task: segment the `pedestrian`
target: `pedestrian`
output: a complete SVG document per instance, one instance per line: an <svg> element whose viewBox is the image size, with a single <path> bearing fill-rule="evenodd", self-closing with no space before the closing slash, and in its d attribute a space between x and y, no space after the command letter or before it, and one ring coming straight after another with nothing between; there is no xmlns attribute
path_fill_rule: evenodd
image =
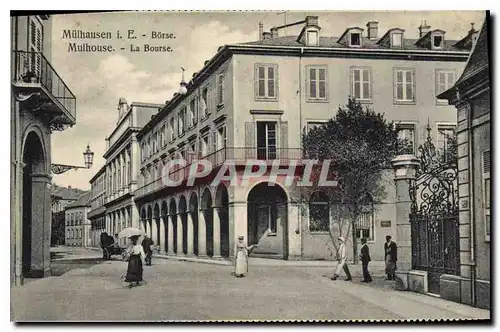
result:
<svg viewBox="0 0 500 332"><path fill-rule="evenodd" d="M384 243L385 259L385 271L387 275L387 279L385 280L395 280L395 271L397 267L396 265L397 259L397 248L396 244L392 241L392 237L388 234L386 237L386 243Z"/></svg>
<svg viewBox="0 0 500 332"><path fill-rule="evenodd" d="M239 236L236 244L235 261L234 273L236 277L245 277L248 272L248 255L251 250L258 245L247 246L244 242L244 236Z"/></svg>
<svg viewBox="0 0 500 332"><path fill-rule="evenodd" d="M152 246L154 243L152 239L147 235L145 235L143 240L141 244L146 255L146 257L145 261L147 266L151 266L152 256Z"/></svg>
<svg viewBox="0 0 500 332"><path fill-rule="evenodd" d="M343 268L347 278L344 280L348 281L351 281L352 279L347 263L347 253L345 245L345 241L343 237L338 237L337 239L339 243L339 247L337 253L337 257L338 263L334 274L331 278L331 280L337 280Z"/></svg>
<svg viewBox="0 0 500 332"><path fill-rule="evenodd" d="M129 258L127 272L125 282L129 282L129 288L133 288L134 284L138 286L143 280L143 266L146 255L145 254L142 246L138 245L138 241L139 235L135 235L128 238L131 240L131 245L127 250L127 254Z"/></svg>
<svg viewBox="0 0 500 332"><path fill-rule="evenodd" d="M361 238L361 245L362 243L360 258L362 265L363 278L362 282L372 282L372 278L369 273L368 269L368 265L371 260L370 254L369 252L369 248L367 244L367 239L365 238Z"/></svg>

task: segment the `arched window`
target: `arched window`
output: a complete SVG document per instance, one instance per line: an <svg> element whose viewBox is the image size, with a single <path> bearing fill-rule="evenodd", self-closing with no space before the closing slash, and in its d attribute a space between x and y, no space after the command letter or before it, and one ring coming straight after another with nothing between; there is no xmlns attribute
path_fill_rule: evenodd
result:
<svg viewBox="0 0 500 332"><path fill-rule="evenodd" d="M318 191L313 193L310 198L309 205L309 232L329 232L330 228L330 206L328 196L323 192Z"/></svg>

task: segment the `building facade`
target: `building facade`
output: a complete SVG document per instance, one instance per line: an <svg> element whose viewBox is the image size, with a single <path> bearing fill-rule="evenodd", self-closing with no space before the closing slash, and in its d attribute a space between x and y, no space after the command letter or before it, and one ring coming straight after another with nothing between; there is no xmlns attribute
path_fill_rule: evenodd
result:
<svg viewBox="0 0 500 332"><path fill-rule="evenodd" d="M242 234L248 244L259 244L253 255L287 259L332 259L329 228L335 222L334 203L325 194L315 193L304 202L297 190L283 182L284 177L270 178L269 171L273 162L280 166L288 166L292 160L301 160L302 154L301 134L331 118L340 105L345 105L350 96L382 113L399 128L400 136L409 139L414 145L409 154L416 154L417 145L426 139L428 124L438 142L445 142L443 132L455 130L457 112L443 100L435 96L450 88L463 69L471 48L464 40L472 38L470 33L461 41L448 40L444 31L425 25L418 27L418 39L407 38L404 30L395 27L379 37L378 22L367 22L367 31L358 27L348 28L340 38L322 36L318 17L309 16L299 23L304 27L299 36L278 37L279 26L266 33L259 25L260 41L223 46L186 85L187 93L175 95L144 127L138 134L141 156L138 171L139 188L135 191L135 202L139 210L141 226L160 247L161 251L172 255L220 258L233 256L235 239ZM373 210L358 221L358 237L366 236L373 247L372 260L383 260L383 243L387 234L397 241L395 213L395 191L392 174L385 176L387 197L373 203ZM229 185L212 186L211 181L226 160L232 160L239 179L249 159L264 160L268 166L258 180ZM190 163L199 159L209 160L215 169L190 184L186 182ZM184 160L184 165L166 167L171 160ZM176 186L166 185L166 177L180 184ZM310 223L311 217L320 222Z"/></svg>
<svg viewBox="0 0 500 332"><path fill-rule="evenodd" d="M51 190L52 213L51 236L51 246L61 245L65 244L66 235L65 226L66 226L65 219L65 207L70 204L76 201L85 191L77 188L71 188L71 186L66 187L62 187L52 183Z"/></svg>
<svg viewBox="0 0 500 332"><path fill-rule="evenodd" d="M460 233L460 275L454 278L450 277L444 280L448 285L445 297L456 301L489 309L491 305L491 247L490 243L491 229L491 129L491 99L488 39L488 16L482 27L464 71L452 88L443 93L439 97L447 100L457 108L458 114L457 141L458 147L459 213Z"/></svg>
<svg viewBox="0 0 500 332"><path fill-rule="evenodd" d="M51 133L55 130L63 130L76 123L76 98L56 71L51 63L51 48L52 30L50 17L46 15L25 16L11 17L11 171L11 285L21 285L24 277L42 277L50 275L51 200Z"/></svg>
<svg viewBox="0 0 500 332"><path fill-rule="evenodd" d="M78 198L78 200L66 206L65 211L66 235L66 246L87 247L91 246L91 223L87 216L90 209L90 192L86 192Z"/></svg>
<svg viewBox="0 0 500 332"><path fill-rule="evenodd" d="M136 136L140 130L163 105L135 102L130 105L121 97L118 104L118 120L116 126L110 135L106 140L107 145L107 149L103 156L106 160L105 167L106 167L105 192L104 200L106 229L110 235L118 234L121 230L127 227L139 227L139 216L136 205L134 203L134 192L137 188L137 178L139 163L139 146ZM123 239L123 245L127 239Z"/></svg>
<svg viewBox="0 0 500 332"><path fill-rule="evenodd" d="M106 183L106 166L103 166L93 177L89 182L91 186L90 209L87 216L91 223L91 235L90 246L95 247L100 247L100 234L106 231L106 210L104 205L105 201L106 189L105 185Z"/></svg>

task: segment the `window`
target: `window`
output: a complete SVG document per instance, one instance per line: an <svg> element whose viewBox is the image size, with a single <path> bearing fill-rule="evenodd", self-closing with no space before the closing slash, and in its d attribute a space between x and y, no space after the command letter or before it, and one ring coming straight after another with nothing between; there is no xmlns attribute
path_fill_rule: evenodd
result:
<svg viewBox="0 0 500 332"><path fill-rule="evenodd" d="M402 47L402 36L404 36L400 33L393 33L391 36L391 47Z"/></svg>
<svg viewBox="0 0 500 332"><path fill-rule="evenodd" d="M201 142L201 156L206 156L208 153L209 145L209 141L208 134L207 134L203 136L200 142Z"/></svg>
<svg viewBox="0 0 500 332"><path fill-rule="evenodd" d="M212 152L214 152L218 150L218 134L217 132L213 132L212 135Z"/></svg>
<svg viewBox="0 0 500 332"><path fill-rule="evenodd" d="M151 148L151 137L148 137L147 150L147 156L148 158L151 157L152 153Z"/></svg>
<svg viewBox="0 0 500 332"><path fill-rule="evenodd" d="M395 103L415 103L415 90L414 69L396 69L395 72L394 82L395 92L394 94L395 98Z"/></svg>
<svg viewBox="0 0 500 332"><path fill-rule="evenodd" d="M153 133L152 146L152 154L155 154L157 151L157 144L156 133L157 132Z"/></svg>
<svg viewBox="0 0 500 332"><path fill-rule="evenodd" d="M197 123L197 113L196 102L196 98L195 98L191 100L189 106L189 126L192 127L196 125Z"/></svg>
<svg viewBox="0 0 500 332"><path fill-rule="evenodd" d="M368 240L374 240L374 224L373 211L365 211L360 214L356 223L356 235L357 239L365 238Z"/></svg>
<svg viewBox="0 0 500 332"><path fill-rule="evenodd" d="M226 147L226 127L224 126L222 126L217 129L217 151Z"/></svg>
<svg viewBox="0 0 500 332"><path fill-rule="evenodd" d="M183 107L180 111L178 115L178 135L181 136L185 131L185 127L186 111L186 107Z"/></svg>
<svg viewBox="0 0 500 332"><path fill-rule="evenodd" d="M277 122L257 122L257 155L258 159L276 159L276 152L277 141L276 132Z"/></svg>
<svg viewBox="0 0 500 332"><path fill-rule="evenodd" d="M490 224L491 212L490 210L491 206L491 198L490 194L491 188L490 176L491 162L490 158L491 158L490 150L486 150L482 152L482 174L483 182L482 180L483 192L483 207L485 215L485 230L486 240L489 241L490 239L490 234L491 228Z"/></svg>
<svg viewBox="0 0 500 332"><path fill-rule="evenodd" d="M436 95L438 95L447 90L451 88L455 83L455 71L451 70L436 70ZM446 99L442 100L443 99L438 99L437 101L439 105L440 104L448 105L448 101Z"/></svg>
<svg viewBox="0 0 500 332"><path fill-rule="evenodd" d="M402 141L402 145L399 150L399 153L404 154L415 154L415 124L397 124L398 139Z"/></svg>
<svg viewBox="0 0 500 332"><path fill-rule="evenodd" d="M327 71L326 67L308 67L308 100L327 100L327 81L326 79L327 75Z"/></svg>
<svg viewBox="0 0 500 332"><path fill-rule="evenodd" d="M209 108L209 104L208 97L209 99L208 91L208 87L204 87L201 94L201 100L200 104L201 108L201 112L203 116L207 116L210 113Z"/></svg>
<svg viewBox="0 0 500 332"><path fill-rule="evenodd" d="M176 128L175 117L172 117L170 120L170 141L173 141L175 139L176 135Z"/></svg>
<svg viewBox="0 0 500 332"><path fill-rule="evenodd" d="M355 34L354 32L350 34L350 46L361 46L361 34L356 32Z"/></svg>
<svg viewBox="0 0 500 332"><path fill-rule="evenodd" d="M278 80L277 77L278 76L277 69L277 65L267 65L258 64L256 67L256 99L277 99L278 92L277 85Z"/></svg>
<svg viewBox="0 0 500 332"><path fill-rule="evenodd" d="M435 36L433 36L433 47L436 48L442 48L443 40L443 36L439 35Z"/></svg>
<svg viewBox="0 0 500 332"><path fill-rule="evenodd" d="M160 135L159 144L160 147L163 148L165 144L164 143L164 125L160 128L159 135Z"/></svg>
<svg viewBox="0 0 500 332"><path fill-rule="evenodd" d="M330 208L328 196L322 192L316 192L311 195L309 203L309 232L329 232L330 214Z"/></svg>
<svg viewBox="0 0 500 332"><path fill-rule="evenodd" d="M308 132L313 129L320 127L326 124L326 121L309 121L307 122L307 126L306 128L307 132Z"/></svg>
<svg viewBox="0 0 500 332"><path fill-rule="evenodd" d="M39 19L35 16L29 16L29 33L28 42L29 52L33 52L29 61L30 71L35 74L37 78L41 78L41 52L43 52L43 27Z"/></svg>
<svg viewBox="0 0 500 332"><path fill-rule="evenodd" d="M310 46L317 46L318 44L318 32L316 31L308 31L307 34L307 44Z"/></svg>
<svg viewBox="0 0 500 332"><path fill-rule="evenodd" d="M447 155L447 151L449 147L449 140L455 136L455 125L448 125L438 124L437 130L438 130L437 144L437 148L440 154L442 154L443 160L444 161L446 161Z"/></svg>
<svg viewBox="0 0 500 332"><path fill-rule="evenodd" d="M217 104L219 105L223 105L224 101L224 78L225 78L224 74L219 74L217 77Z"/></svg>
<svg viewBox="0 0 500 332"><path fill-rule="evenodd" d="M351 94L356 100L363 101L371 101L372 97L371 96L371 68L351 68L351 80L352 84L351 89Z"/></svg>

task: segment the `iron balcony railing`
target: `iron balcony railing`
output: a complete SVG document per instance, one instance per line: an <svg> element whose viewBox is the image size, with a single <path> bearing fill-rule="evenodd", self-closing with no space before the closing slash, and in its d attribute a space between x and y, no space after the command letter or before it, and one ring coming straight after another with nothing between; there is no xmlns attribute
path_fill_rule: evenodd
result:
<svg viewBox="0 0 500 332"><path fill-rule="evenodd" d="M179 182L188 179L191 167L196 160L208 160L213 170L220 166L226 161L231 162L237 165L245 165L252 160L265 160L270 166L274 162L278 161L279 165L287 165L294 160L298 165L303 158L303 150L300 148L266 148L244 147L226 147L207 155L197 158L196 155L189 155L186 161L186 165L174 165L169 169L168 176L169 181L174 182ZM135 197L141 197L167 187L167 182L164 176L154 180L139 188L135 192ZM202 171L203 166L199 165L199 171Z"/></svg>
<svg viewBox="0 0 500 332"><path fill-rule="evenodd" d="M76 98L74 95L41 52L13 51L13 55L14 65L12 78L15 84L20 85L24 85L28 87L32 84L40 84L53 99L57 101L58 105L70 119L73 124L76 120Z"/></svg>

